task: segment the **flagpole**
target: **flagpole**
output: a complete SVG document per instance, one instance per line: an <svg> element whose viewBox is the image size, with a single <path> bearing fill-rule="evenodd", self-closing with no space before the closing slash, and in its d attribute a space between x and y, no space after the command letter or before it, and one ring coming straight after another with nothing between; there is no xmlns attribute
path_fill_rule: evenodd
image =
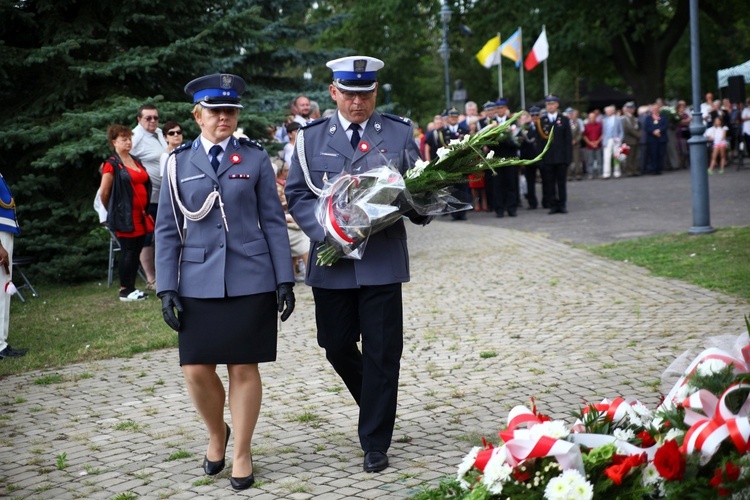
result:
<svg viewBox="0 0 750 500"><path fill-rule="evenodd" d="M544 75L544 94L545 96L549 95L548 83L547 62L548 56L544 61L544 67L543 65ZM546 28L544 24L542 27L542 32L545 33L545 38L546 36Z"/></svg>
<svg viewBox="0 0 750 500"><path fill-rule="evenodd" d="M524 77L524 67L522 55L523 54L522 45L522 29L523 28L519 27L519 46L520 52L518 55L520 64L519 65L520 82L521 100L521 109L526 109L525 100Z"/></svg>
<svg viewBox="0 0 750 500"><path fill-rule="evenodd" d="M502 54L499 54L498 65L498 83L499 97L503 97L502 73L501 65L502 61ZM502 40L500 31L497 35L500 44L502 44ZM498 47L497 51L500 52L500 47Z"/></svg>

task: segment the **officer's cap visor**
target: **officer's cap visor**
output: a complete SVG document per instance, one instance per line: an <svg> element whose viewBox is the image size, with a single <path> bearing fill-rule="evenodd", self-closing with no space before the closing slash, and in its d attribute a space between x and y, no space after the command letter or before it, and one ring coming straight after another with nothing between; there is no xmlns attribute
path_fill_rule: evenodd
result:
<svg viewBox="0 0 750 500"><path fill-rule="evenodd" d="M377 81L373 80L365 81L360 80L356 80L334 79L333 84L339 89L344 91L357 92L366 92L371 91L375 89L377 85Z"/></svg>

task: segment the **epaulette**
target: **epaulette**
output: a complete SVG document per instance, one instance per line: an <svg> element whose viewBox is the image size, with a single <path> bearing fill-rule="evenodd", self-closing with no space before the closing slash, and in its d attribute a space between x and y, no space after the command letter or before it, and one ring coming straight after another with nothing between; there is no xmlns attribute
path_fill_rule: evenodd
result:
<svg viewBox="0 0 750 500"><path fill-rule="evenodd" d="M187 141L176 148L170 153L172 154L176 154L191 147L193 141Z"/></svg>
<svg viewBox="0 0 750 500"><path fill-rule="evenodd" d="M300 128L304 128L302 129L308 128L312 126L317 125L326 121L330 118L328 117L322 117L311 122L307 123Z"/></svg>
<svg viewBox="0 0 750 500"><path fill-rule="evenodd" d="M258 141L251 139L242 137L238 139L238 141L241 145L245 145L256 148L262 151L264 150L264 148Z"/></svg>
<svg viewBox="0 0 750 500"><path fill-rule="evenodd" d="M384 117L385 117L397 122L403 123L407 125L411 125L413 123L412 122L409 118L403 117L397 115L386 113L384 113L380 115Z"/></svg>

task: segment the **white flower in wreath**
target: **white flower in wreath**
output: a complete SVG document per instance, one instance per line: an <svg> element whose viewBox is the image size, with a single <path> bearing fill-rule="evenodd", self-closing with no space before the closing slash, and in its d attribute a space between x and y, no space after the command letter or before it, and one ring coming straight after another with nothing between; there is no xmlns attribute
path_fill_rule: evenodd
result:
<svg viewBox="0 0 750 500"><path fill-rule="evenodd" d="M495 152L496 151L492 150L486 155L486 159L488 160L494 158L495 154Z"/></svg>
<svg viewBox="0 0 750 500"><path fill-rule="evenodd" d="M482 478L482 482L492 494L501 494L503 487L503 483L507 481L511 476L514 468L506 462L505 446L497 449L493 452L492 456L485 467L484 474Z"/></svg>
<svg viewBox="0 0 750 500"><path fill-rule="evenodd" d="M648 426L651 422L653 418L652 412L642 403L637 401L631 407L631 408L638 418L639 426L644 427ZM632 420L631 418L631 423L634 425L638 425Z"/></svg>
<svg viewBox="0 0 750 500"><path fill-rule="evenodd" d="M701 376L708 376L719 373L727 367L726 363L718 359L708 359L698 364L697 369L697 373Z"/></svg>
<svg viewBox="0 0 750 500"><path fill-rule="evenodd" d="M630 429L614 429L613 436L618 440L628 442L636 438L634 431Z"/></svg>
<svg viewBox="0 0 750 500"><path fill-rule="evenodd" d="M465 489L469 489L470 485L464 478L467 472L472 469L476 460L478 453L483 449L480 447L473 447L470 452L466 456L458 467L457 475L457 479L461 485L461 487Z"/></svg>
<svg viewBox="0 0 750 500"><path fill-rule="evenodd" d="M544 491L544 498L550 500L591 500L593 497L593 487L576 469L570 469L565 471L559 476L552 478L548 483Z"/></svg>
<svg viewBox="0 0 750 500"><path fill-rule="evenodd" d="M560 420L553 421L547 421L535 425L529 429L529 434L531 439L537 439L544 436L560 439L564 439L569 435L569 431L565 422Z"/></svg>
<svg viewBox="0 0 750 500"><path fill-rule="evenodd" d="M448 146L454 146L462 144L463 141L460 139L451 139L449 142Z"/></svg>

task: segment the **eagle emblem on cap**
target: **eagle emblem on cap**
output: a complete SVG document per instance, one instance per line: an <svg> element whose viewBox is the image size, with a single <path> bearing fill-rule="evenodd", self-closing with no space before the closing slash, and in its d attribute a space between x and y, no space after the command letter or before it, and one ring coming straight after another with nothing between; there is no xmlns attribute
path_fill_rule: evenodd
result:
<svg viewBox="0 0 750 500"><path fill-rule="evenodd" d="M366 59L357 59L353 61L353 71L359 73L365 72L366 71L367 61Z"/></svg>
<svg viewBox="0 0 750 500"><path fill-rule="evenodd" d="M223 89L232 89L233 79L232 75L226 74L222 74L220 78L220 87Z"/></svg>

